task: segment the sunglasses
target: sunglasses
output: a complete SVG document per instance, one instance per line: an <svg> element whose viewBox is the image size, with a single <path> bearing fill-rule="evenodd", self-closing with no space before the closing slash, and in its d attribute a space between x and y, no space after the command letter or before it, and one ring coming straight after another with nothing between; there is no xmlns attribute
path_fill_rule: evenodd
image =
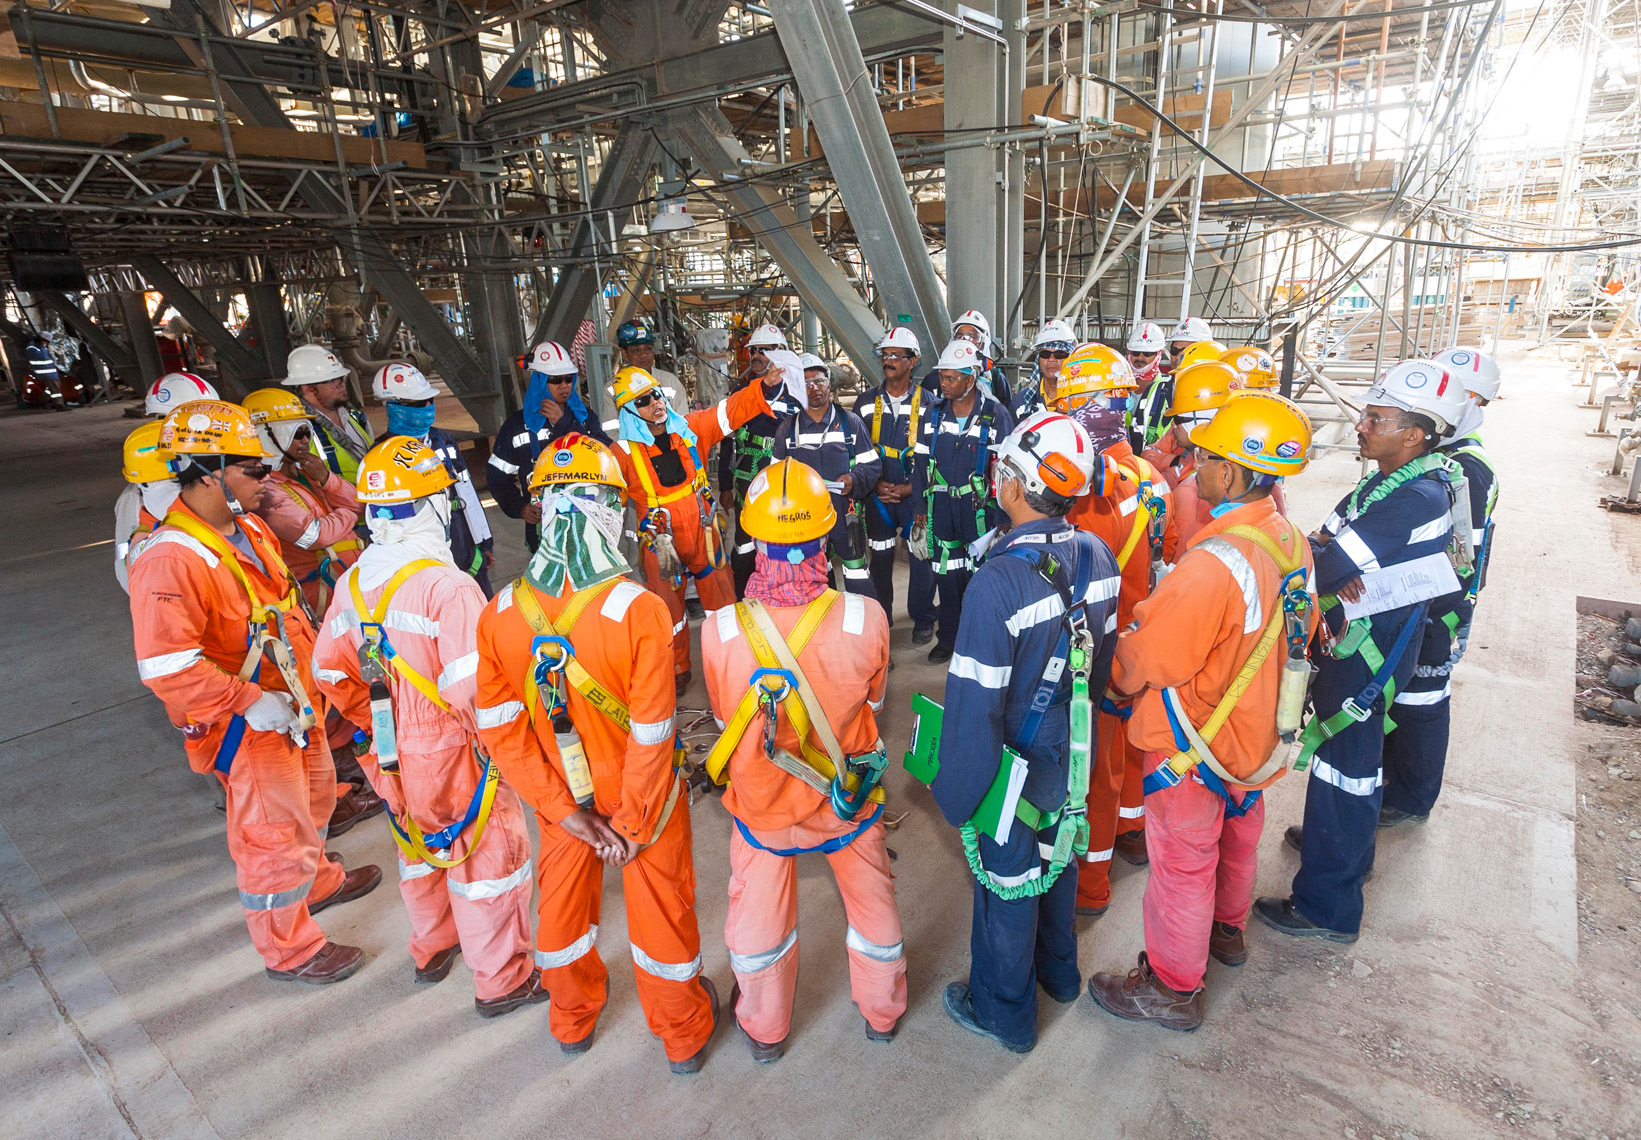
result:
<svg viewBox="0 0 1641 1140"><path fill-rule="evenodd" d="M569 385L573 383L574 377L570 376L550 376L547 382L549 386L555 386Z"/></svg>
<svg viewBox="0 0 1641 1140"><path fill-rule="evenodd" d="M432 398L414 400L398 399L391 402L407 407L422 408L430 406L434 402Z"/></svg>
<svg viewBox="0 0 1641 1140"><path fill-rule="evenodd" d="M1038 351L1037 355L1039 359L1049 359L1064 360L1068 358L1071 353L1061 350L1045 350Z"/></svg>
<svg viewBox="0 0 1641 1140"><path fill-rule="evenodd" d="M634 398L631 402L631 406L636 409L641 409L662 398L661 393L653 391Z"/></svg>
<svg viewBox="0 0 1641 1140"><path fill-rule="evenodd" d="M269 477L272 472L272 467L265 463L257 462L232 464L230 465L243 475L249 478L260 481Z"/></svg>

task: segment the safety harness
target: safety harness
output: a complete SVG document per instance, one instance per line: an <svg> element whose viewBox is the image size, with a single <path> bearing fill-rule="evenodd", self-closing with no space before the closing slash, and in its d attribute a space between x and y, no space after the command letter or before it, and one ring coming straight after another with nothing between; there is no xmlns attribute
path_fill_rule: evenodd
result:
<svg viewBox="0 0 1641 1140"><path fill-rule="evenodd" d="M1088 835L1086 804L1092 763L1094 707L1089 684L1095 653L1095 634L1086 621L1091 568L1081 558L1073 585L1066 585L1063 564L1047 550L1028 551L1012 545L998 554L1027 562L1060 596L1065 609L1060 636L1046 664L1014 743L1005 747L995 777L974 815L959 829L966 858L976 881L1005 901L1033 897L1047 892L1069 864L1087 851ZM1032 747L1067 667L1071 672L1066 799L1058 809L1047 810L1031 803L1020 794L1029 768L1025 752ZM981 864L977 835L983 831L1001 844L1017 820L1034 833L1058 825L1048 869L1019 882L1001 883ZM909 773L929 785L938 773L943 708L922 694L913 695L914 728L904 761Z"/></svg>
<svg viewBox="0 0 1641 1140"><path fill-rule="evenodd" d="M1224 816L1232 819L1246 814L1260 798L1261 792L1250 787L1265 782L1286 766L1285 747L1245 780L1236 778L1222 766L1209 747L1258 674L1286 630L1291 643L1296 636L1302 648L1307 632L1310 603L1303 560L1304 541L1294 531L1295 551L1290 556L1267 533L1249 525L1228 527L1223 533L1247 539L1272 559L1281 575L1277 602L1261 637L1200 730L1192 725L1176 687L1162 689L1163 704L1179 751L1145 777L1142 791L1147 795L1170 788L1192 773L1225 801ZM1246 793L1240 804L1231 797L1229 787L1242 788Z"/></svg>
<svg viewBox="0 0 1641 1140"><path fill-rule="evenodd" d="M875 398L870 433L873 445L885 460L893 459L900 462L905 481L910 481L913 456L917 439L922 386L914 382L911 386L906 441L903 447L897 448L881 443L882 424L885 412L883 388L879 388L878 394Z"/></svg>
<svg viewBox="0 0 1641 1140"><path fill-rule="evenodd" d="M317 580L321 584L316 609L321 614L327 611L329 598L338 578L337 567L342 567L341 551L361 551L364 544L357 538L349 538L321 547L322 554L316 569L298 581L303 584ZM316 518L320 512L314 509L319 505L306 499L293 483L279 481L274 484L282 490L305 511Z"/></svg>
<svg viewBox="0 0 1641 1140"><path fill-rule="evenodd" d="M404 583L421 570L442 565L435 559L417 559L403 565L388 579L374 607L367 606L360 588L357 571L346 579L361 635L357 652L361 680L369 687L373 743L380 767L387 771L398 771L399 763L389 677L394 674L409 683L441 711L452 716L454 712L439 692L436 683L412 667L395 651L384 629L393 596ZM500 771L489 756L474 744L475 757L482 761L482 771L466 810L458 821L434 832L424 832L410 814L408 804L401 818L389 815L392 833L407 862L421 861L440 868L449 869L465 862L478 848L499 789ZM465 854L453 860L442 855L469 826L473 831Z"/></svg>
<svg viewBox="0 0 1641 1140"><path fill-rule="evenodd" d="M352 456L343 439L337 434L339 430L326 416L316 414L311 418L315 429L311 434L314 449L325 461L330 470L350 484L355 483L357 478L358 459ZM367 443L372 437L368 422L352 408L344 408L343 413ZM353 470L351 474L344 470L341 455L348 455Z"/></svg>
<svg viewBox="0 0 1641 1140"><path fill-rule="evenodd" d="M512 585L514 603L535 634L531 646L531 668L522 682L528 716L534 726L539 704L554 721L555 737L560 735L557 722L565 722L574 731L569 717L566 682L624 735L631 735L630 708L579 663L570 633L587 608L622 579L614 579L574 592L555 622L548 617L528 580L521 576ZM592 797L590 764L585 772L572 777L569 767L589 764L583 756L566 755L563 747L559 749L561 769L573 794L583 785L588 806ZM681 782L675 777L647 847L661 836L677 803ZM684 763L684 751L677 733L673 745L674 771ZM579 748L579 736L571 747Z"/></svg>
<svg viewBox="0 0 1641 1140"><path fill-rule="evenodd" d="M837 548L838 544L833 542L833 547L845 568L858 571L867 570L869 550L865 537L862 501L850 494L843 516L850 553ZM849 424L849 418L835 405L830 409L829 418L835 420L847 457L847 470L852 475L856 466L856 442ZM789 453L800 450L799 443L802 434L800 413L787 421L791 425ZM823 440L829 425L823 422L821 426Z"/></svg>
<svg viewBox="0 0 1641 1140"><path fill-rule="evenodd" d="M258 680L264 654L273 661L297 707L299 729L304 733L316 726L319 720L304 686L284 624L285 615L301 604L301 594L289 571L278 554L264 546L258 550L272 580L284 579L291 587L288 595L269 605L260 604L248 576L232 546L217 531L185 513L169 511L162 524L178 528L213 552L228 568L245 593L250 610L247 654L237 674L239 681L254 683ZM224 775L229 773L247 727L242 712L231 717L212 767Z"/></svg>
<svg viewBox="0 0 1641 1140"><path fill-rule="evenodd" d="M846 755L797 659L841 595L828 588L808 604L789 637L783 636L762 603L754 599L735 605L734 616L757 662L742 700L706 759L706 772L719 786L728 782L728 764L757 715L763 714L763 753L771 763L800 780L830 802L834 814L842 821L854 821L869 800L875 807L854 831L815 848L777 851L777 855L816 850L837 851L845 847L879 819L886 796L880 782L887 765L887 753L881 739L872 751L852 756ZM798 737L801 757L775 745L778 718L782 711ZM739 820L735 821L744 839L754 846L765 849Z"/></svg>
<svg viewBox="0 0 1641 1140"><path fill-rule="evenodd" d="M648 454L634 449L629 440L620 440L620 445L631 456L644 496L644 509L640 515L639 531L641 539L653 552L657 534L670 533L670 512L662 509L696 494L708 555L707 564L699 571L689 571L696 579L703 579L725 564L724 542L717 518L716 506L705 467L694 442L683 440L694 469L694 475L684 483L663 493L658 490ZM667 517L665 522L659 517L663 513Z"/></svg>
<svg viewBox="0 0 1641 1140"><path fill-rule="evenodd" d="M987 483L988 456L994 417L990 410L983 410L978 406L973 414L980 417L979 447L976 456L974 471L954 489L941 472L934 453L939 441L941 414L945 404L937 404L931 413L929 421L931 436L928 470L929 478L925 493L925 514L929 519L927 538L930 545L931 561L939 554L934 573L945 574L951 561L965 559L968 545L963 540L948 541L936 536L932 520L935 494L944 490L949 499L966 495L972 496L975 504L975 521L977 538L988 531L986 510L990 492Z"/></svg>
<svg viewBox="0 0 1641 1140"><path fill-rule="evenodd" d="M1157 564L1161 557L1166 526L1167 503L1155 491L1156 472L1146 460L1135 455L1135 467L1131 468L1116 462L1120 477L1135 485L1137 502L1134 523L1121 551L1116 555L1119 574L1123 571L1137 548L1142 537L1148 537L1152 564L1151 586L1155 585Z"/></svg>
<svg viewBox="0 0 1641 1140"><path fill-rule="evenodd" d="M1466 455L1480 463L1492 477L1484 509L1483 538L1475 553L1472 571L1466 583L1465 600L1474 602L1484 584L1494 527L1493 516L1499 493L1499 484L1496 470L1482 448L1479 438L1472 434L1464 438L1459 445L1445 449L1447 454L1453 456ZM1448 615L1450 630L1456 630L1456 615Z"/></svg>

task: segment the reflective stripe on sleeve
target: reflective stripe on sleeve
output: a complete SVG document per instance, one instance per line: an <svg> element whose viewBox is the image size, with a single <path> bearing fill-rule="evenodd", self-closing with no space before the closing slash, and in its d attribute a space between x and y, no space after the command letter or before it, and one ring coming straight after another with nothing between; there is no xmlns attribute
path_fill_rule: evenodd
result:
<svg viewBox="0 0 1641 1140"><path fill-rule="evenodd" d="M489 707L480 706L475 708L475 720L478 728L483 729L499 728L511 722L524 713L525 707L521 701L507 701L500 705Z"/></svg>
<svg viewBox="0 0 1641 1140"><path fill-rule="evenodd" d="M731 950L730 959L733 972L740 974L750 974L760 972L772 966L788 953L797 944L797 932L795 927L776 947L763 952L751 954L737 954Z"/></svg>
<svg viewBox="0 0 1641 1140"><path fill-rule="evenodd" d="M1365 572L1379 569L1380 565L1376 556L1366 542L1350 528L1346 527L1335 537L1335 542L1359 570Z"/></svg>
<svg viewBox="0 0 1641 1140"><path fill-rule="evenodd" d="M1128 807L1119 807L1118 818L1129 819L1143 818L1145 814L1145 810L1144 805L1132 808Z"/></svg>
<svg viewBox="0 0 1641 1140"><path fill-rule="evenodd" d="M1204 551L1219 560L1229 572L1240 589L1245 608L1243 630L1245 634L1259 631L1264 627L1264 621L1256 573L1246 557L1230 541L1215 535L1202 541L1192 549Z"/></svg>
<svg viewBox="0 0 1641 1140"><path fill-rule="evenodd" d="M598 926L593 924L582 936L563 949L554 951L536 950L534 957L536 966L544 970L565 967L590 952L596 942Z"/></svg>
<svg viewBox="0 0 1641 1140"><path fill-rule="evenodd" d="M657 745L669 740L673 737L675 729L675 719L670 717L661 722L642 722L634 720L630 722L630 735L638 745Z"/></svg>
<svg viewBox="0 0 1641 1140"><path fill-rule="evenodd" d="M347 680L348 674L344 671L316 667L314 673L317 679L332 684L339 684Z"/></svg>
<svg viewBox="0 0 1641 1140"><path fill-rule="evenodd" d="M1451 528L1450 520L1444 516L1426 523L1410 531L1409 544L1415 544L1422 542L1432 541L1448 533Z"/></svg>
<svg viewBox="0 0 1641 1140"><path fill-rule="evenodd" d="M198 647L188 650L148 657L138 661L139 678L143 680L155 679L183 671L202 658L203 652Z"/></svg>
<svg viewBox="0 0 1641 1140"><path fill-rule="evenodd" d="M475 651L456 659L448 664L438 678L436 686L441 691L453 684L474 676L476 672L479 654Z"/></svg>
<svg viewBox="0 0 1641 1140"><path fill-rule="evenodd" d="M295 545L303 549L310 549L320 536L320 522L314 518L296 540Z"/></svg>
<svg viewBox="0 0 1641 1140"><path fill-rule="evenodd" d="M722 433L727 436L732 433L733 429L730 423L726 399L718 403L716 407L716 418Z"/></svg>
<svg viewBox="0 0 1641 1140"><path fill-rule="evenodd" d="M953 676L972 680L987 688L1002 689L1008 687L1012 674L1012 666L996 666L984 664L966 655L959 654L952 657L948 672Z"/></svg>
<svg viewBox="0 0 1641 1140"><path fill-rule="evenodd" d="M516 475L520 470L519 465L509 463L501 459L494 451L489 458L488 464L507 476Z"/></svg>

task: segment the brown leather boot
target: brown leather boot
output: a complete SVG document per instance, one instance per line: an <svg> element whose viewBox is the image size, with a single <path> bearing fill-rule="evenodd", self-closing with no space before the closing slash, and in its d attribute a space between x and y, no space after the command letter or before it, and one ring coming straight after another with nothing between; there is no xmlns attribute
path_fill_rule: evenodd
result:
<svg viewBox="0 0 1641 1140"><path fill-rule="evenodd" d="M1114 850L1117 855L1132 865L1142 866L1148 864L1148 856L1144 828L1136 831L1121 832L1116 835L1114 842Z"/></svg>
<svg viewBox="0 0 1641 1140"><path fill-rule="evenodd" d="M739 1002L740 993L737 981L732 987L729 1001L732 1015L736 1021L736 1029L740 1036L746 1041L753 1060L760 1065L774 1063L783 1057L787 1042L785 1038L773 1043L764 1043L750 1036L740 1024L735 1012ZM868 1025L868 1036L871 1031Z"/></svg>
<svg viewBox="0 0 1641 1140"><path fill-rule="evenodd" d="M328 837L333 838L344 833L363 820L382 814L385 809L385 802L373 791L367 789L353 791L339 797L328 826Z"/></svg>
<svg viewBox="0 0 1641 1140"><path fill-rule="evenodd" d="M542 983L540 970L533 970L527 980L508 994L492 999L475 999L475 1008L482 1018L495 1018L510 1013L527 1004L538 1004L549 999L549 994Z"/></svg>
<svg viewBox="0 0 1641 1140"><path fill-rule="evenodd" d="M684 695L692 680L692 671L686 671L684 672L675 674L675 695L680 696Z"/></svg>
<svg viewBox="0 0 1641 1140"><path fill-rule="evenodd" d="M1111 973L1097 973L1089 981L1088 988L1091 998L1100 1006L1114 1015L1127 1020L1153 1022L1165 1028L1178 1031L1193 1031L1203 1023L1204 991L1200 986L1189 994L1181 994L1165 986L1150 969L1146 953L1140 952L1137 967L1125 976Z"/></svg>
<svg viewBox="0 0 1641 1140"><path fill-rule="evenodd" d="M425 965L416 967L414 973L415 984L436 984L443 981L451 971L455 959L460 951L459 943L438 952Z"/></svg>
<svg viewBox="0 0 1641 1140"><path fill-rule="evenodd" d="M1228 923L1215 921L1210 929L1209 952L1212 957L1225 965L1235 967L1243 964L1248 960L1243 929Z"/></svg>
<svg viewBox="0 0 1641 1140"><path fill-rule="evenodd" d="M315 955L295 968L282 971L265 967L265 974L271 979L296 981L312 985L330 985L345 979L358 971L366 958L361 948L326 941Z"/></svg>
<svg viewBox="0 0 1641 1140"><path fill-rule="evenodd" d="M338 890L326 898L308 904L310 915L316 915L328 907L360 898L374 890L382 878L382 871L375 865L366 865L345 874L343 882Z"/></svg>
<svg viewBox="0 0 1641 1140"><path fill-rule="evenodd" d="M711 1020L712 1024L707 1041L694 1055L679 1061L669 1061L669 1069L673 1074L690 1075L699 1072L704 1065L706 1053L711 1043L711 1038L719 1022L720 1002L714 984L710 978L703 974L698 976L699 983L709 999Z"/></svg>

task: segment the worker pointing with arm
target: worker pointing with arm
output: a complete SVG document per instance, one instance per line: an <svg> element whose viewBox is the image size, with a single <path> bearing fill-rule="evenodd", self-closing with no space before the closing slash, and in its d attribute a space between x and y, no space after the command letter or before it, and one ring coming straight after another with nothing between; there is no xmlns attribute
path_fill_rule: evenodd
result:
<svg viewBox="0 0 1641 1140"><path fill-rule="evenodd" d="M1298 649L1298 703L1309 668L1302 653L1315 619L1308 546L1302 533L1277 512L1270 494L1278 478L1304 468L1312 431L1300 409L1275 394L1247 393L1231 399L1192 434L1201 497L1214 514L1175 567L1135 609L1135 627L1119 636L1111 677L1112 690L1135 699L1127 740L1144 755L1149 871L1143 905L1146 948L1129 974L1098 973L1088 983L1093 1001L1115 1015L1179 1030L1196 1029L1204 1013L1203 979L1209 954L1232 967L1246 961L1243 934L1254 885L1256 850L1265 815L1261 790L1286 772L1281 760L1268 759L1279 745L1278 698L1290 647Z"/></svg>
<svg viewBox="0 0 1641 1140"><path fill-rule="evenodd" d="M1037 986L1062 1003L1075 1001L1081 990L1074 926L1076 876L1064 873L1086 846L1085 802L1093 747L1093 712L1106 683L1116 623L1117 572L1109 550L1097 539L1070 527L1063 515L1093 477L1096 456L1085 432L1067 417L1045 411L1026 420L998 446L992 482L1012 527L988 556L970 587L946 683L944 725L929 723L939 707L913 702L919 717L907 766L928 783L946 822L958 827L974 878L970 978L946 986L944 1001L948 1015L968 1031L994 1039L1014 1053L1030 1052L1037 1040Z"/></svg>

